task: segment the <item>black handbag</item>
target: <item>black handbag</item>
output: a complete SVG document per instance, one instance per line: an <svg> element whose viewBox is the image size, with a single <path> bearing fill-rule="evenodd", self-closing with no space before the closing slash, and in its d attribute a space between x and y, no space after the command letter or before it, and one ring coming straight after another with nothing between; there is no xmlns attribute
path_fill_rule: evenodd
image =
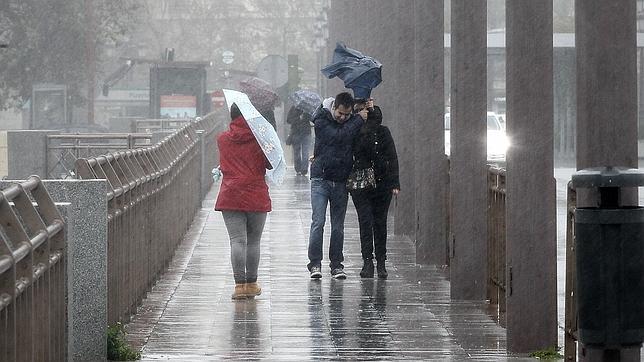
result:
<svg viewBox="0 0 644 362"><path fill-rule="evenodd" d="M376 187L375 173L373 167L369 167L364 169L352 170L347 181L347 189L352 190L365 190L372 189Z"/></svg>

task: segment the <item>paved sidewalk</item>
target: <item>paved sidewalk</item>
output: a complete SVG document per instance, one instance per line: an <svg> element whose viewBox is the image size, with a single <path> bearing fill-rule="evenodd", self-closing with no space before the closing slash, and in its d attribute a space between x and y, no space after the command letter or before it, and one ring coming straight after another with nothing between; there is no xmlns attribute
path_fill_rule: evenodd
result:
<svg viewBox="0 0 644 362"><path fill-rule="evenodd" d="M203 202L203 207L184 242L180 246L168 271L151 292L133 321L127 325L128 339L135 345L143 348L143 360L171 359L188 361L229 359L300 360L471 360L500 361L513 358L506 355L505 331L492 320L484 303L450 301L446 269L415 266L414 246L409 240L391 236L389 242L389 280L361 279L358 274L361 266L356 213L349 201L345 231L345 264L348 277L344 282L330 279L327 261L323 261L323 279L311 281L306 270L308 233L310 221L309 183L306 178L291 176L281 188L271 190L274 211L269 214L263 236L259 280L264 292L256 300L232 302L230 298L233 287L228 236L220 213L212 210L217 190L215 186ZM325 233L325 250L328 246L329 224Z"/></svg>

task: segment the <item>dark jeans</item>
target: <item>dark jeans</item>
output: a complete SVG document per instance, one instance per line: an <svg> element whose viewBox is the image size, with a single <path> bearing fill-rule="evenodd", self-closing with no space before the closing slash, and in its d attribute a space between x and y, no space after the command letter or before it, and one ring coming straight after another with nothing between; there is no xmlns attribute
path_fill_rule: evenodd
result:
<svg viewBox="0 0 644 362"><path fill-rule="evenodd" d="M310 261L308 265L309 270L314 266L320 267L323 256L322 252L324 227L326 219L326 213L327 203L330 207L331 231L329 250L330 268L332 269L342 267L343 257L344 227L344 223L348 200L348 194L346 188L346 182L336 182L316 178L311 180L311 192L312 220L310 232L308 251L308 256Z"/></svg>
<svg viewBox="0 0 644 362"><path fill-rule="evenodd" d="M309 159L309 152L311 136L309 134L300 136L292 143L293 153L294 167L296 172L306 175L308 173Z"/></svg>
<svg viewBox="0 0 644 362"><path fill-rule="evenodd" d="M359 224L361 245L361 252L363 259L373 259L375 245L375 256L376 260L386 260L387 226L387 219L388 211L392 197L391 189L378 187L376 189L364 191L352 191L351 196L357 212Z"/></svg>

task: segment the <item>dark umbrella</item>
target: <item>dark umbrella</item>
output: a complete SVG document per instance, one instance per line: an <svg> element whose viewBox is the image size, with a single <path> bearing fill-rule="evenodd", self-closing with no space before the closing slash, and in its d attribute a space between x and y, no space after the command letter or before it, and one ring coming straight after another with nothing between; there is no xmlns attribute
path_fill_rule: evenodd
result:
<svg viewBox="0 0 644 362"><path fill-rule="evenodd" d="M268 82L256 77L251 77L240 82L241 90L242 92L247 94L253 105L260 110L264 110L273 109L279 98L278 95Z"/></svg>
<svg viewBox="0 0 644 362"><path fill-rule="evenodd" d="M353 90L356 98L366 99L370 97L371 90L381 83L382 79L381 74L382 64L373 58L365 55L358 51L347 47L344 43L338 42L335 49L332 63L321 70L322 74L329 78L337 77L344 81L345 87Z"/></svg>
<svg viewBox="0 0 644 362"><path fill-rule="evenodd" d="M318 94L312 91L308 90L300 90L293 93L288 98L293 102L294 106L302 111L307 113L312 116L317 108L322 104L322 98Z"/></svg>

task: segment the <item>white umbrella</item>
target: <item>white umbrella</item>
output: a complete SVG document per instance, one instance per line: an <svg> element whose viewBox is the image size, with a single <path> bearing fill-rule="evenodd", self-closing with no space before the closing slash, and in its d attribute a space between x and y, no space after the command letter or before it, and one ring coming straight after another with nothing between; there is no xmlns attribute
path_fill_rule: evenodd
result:
<svg viewBox="0 0 644 362"><path fill-rule="evenodd" d="M274 128L260 113L252 104L248 96L244 93L232 90L224 89L223 91L229 109L234 102L238 107L261 148L273 168L267 171L266 175L269 181L274 184L281 184L283 180L286 170L286 164L283 151L280 140Z"/></svg>

